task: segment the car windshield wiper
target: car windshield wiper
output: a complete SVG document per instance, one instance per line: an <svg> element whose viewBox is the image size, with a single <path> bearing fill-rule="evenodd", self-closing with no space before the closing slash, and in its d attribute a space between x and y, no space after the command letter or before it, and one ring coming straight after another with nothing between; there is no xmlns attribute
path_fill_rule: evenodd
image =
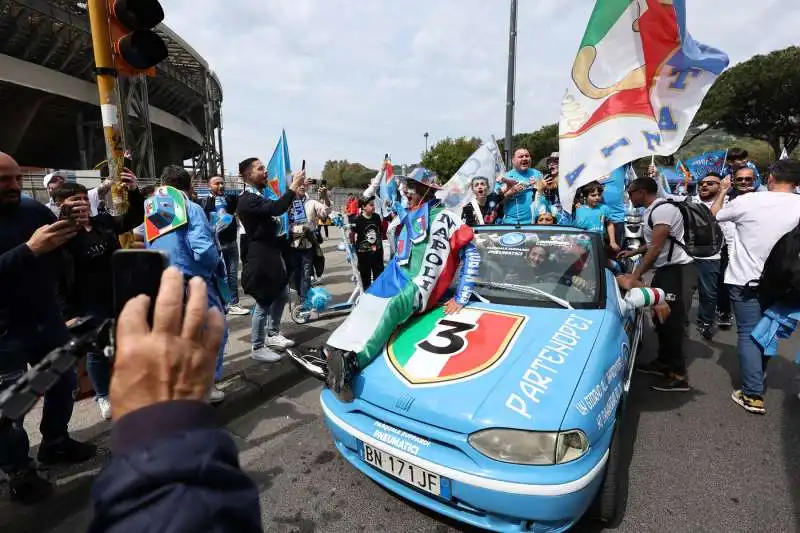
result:
<svg viewBox="0 0 800 533"><path fill-rule="evenodd" d="M544 297L557 304L567 309L574 309L569 302L540 289L534 287L514 284L483 281L478 281L476 285L494 289L508 290L530 295L535 295Z"/></svg>

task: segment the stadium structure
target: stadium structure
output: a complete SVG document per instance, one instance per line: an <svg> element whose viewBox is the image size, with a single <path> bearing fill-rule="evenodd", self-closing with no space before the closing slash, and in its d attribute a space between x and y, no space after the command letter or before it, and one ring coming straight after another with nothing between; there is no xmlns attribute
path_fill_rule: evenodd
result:
<svg viewBox="0 0 800 533"><path fill-rule="evenodd" d="M0 0L0 114L4 119L0 134L0 150L10 154L27 167L67 169L92 169L106 157L94 70L94 60L86 3L73 0ZM157 76L150 78L141 76L119 79L120 100L124 112L125 142L134 171L143 183L154 183L162 166L192 161L188 166L200 181L214 174L224 175L221 107L223 95L220 82L205 60L172 30L162 24L156 30L168 45L169 57L157 67Z"/></svg>

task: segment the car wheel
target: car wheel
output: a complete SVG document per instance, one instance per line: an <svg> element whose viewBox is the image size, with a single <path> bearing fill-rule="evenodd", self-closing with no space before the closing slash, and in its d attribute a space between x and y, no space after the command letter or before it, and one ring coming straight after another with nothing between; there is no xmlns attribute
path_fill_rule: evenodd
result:
<svg viewBox="0 0 800 533"><path fill-rule="evenodd" d="M614 434L609 449L609 457L607 463L603 481L594 501L592 505L592 515L601 522L606 525L613 525L619 516L620 507L619 470L620 460L619 429L615 428Z"/></svg>

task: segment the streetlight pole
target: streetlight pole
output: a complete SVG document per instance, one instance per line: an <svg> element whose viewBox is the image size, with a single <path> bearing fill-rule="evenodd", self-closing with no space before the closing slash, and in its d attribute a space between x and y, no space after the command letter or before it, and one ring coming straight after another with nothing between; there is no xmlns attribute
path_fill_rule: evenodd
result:
<svg viewBox="0 0 800 533"><path fill-rule="evenodd" d="M504 145L506 167L510 169L513 150L514 111L515 97L516 46L517 34L517 0L511 0L510 26L509 35L509 47L508 70L507 93L506 113L505 136Z"/></svg>
<svg viewBox="0 0 800 533"><path fill-rule="evenodd" d="M424 133L425 143L425 154L429 153L428 152L428 143L429 133L427 132Z"/></svg>

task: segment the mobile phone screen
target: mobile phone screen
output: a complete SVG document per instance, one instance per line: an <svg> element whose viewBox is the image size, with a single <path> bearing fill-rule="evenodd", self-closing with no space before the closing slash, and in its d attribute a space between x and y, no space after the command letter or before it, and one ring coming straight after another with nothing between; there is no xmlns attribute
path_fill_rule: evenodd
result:
<svg viewBox="0 0 800 533"><path fill-rule="evenodd" d="M141 294L145 294L150 297L150 308L148 314L148 323L152 326L155 300L158 293L162 274L169 264L169 259L163 252L155 250L126 249L116 251L113 255L113 294L115 318L119 316L127 301Z"/></svg>

